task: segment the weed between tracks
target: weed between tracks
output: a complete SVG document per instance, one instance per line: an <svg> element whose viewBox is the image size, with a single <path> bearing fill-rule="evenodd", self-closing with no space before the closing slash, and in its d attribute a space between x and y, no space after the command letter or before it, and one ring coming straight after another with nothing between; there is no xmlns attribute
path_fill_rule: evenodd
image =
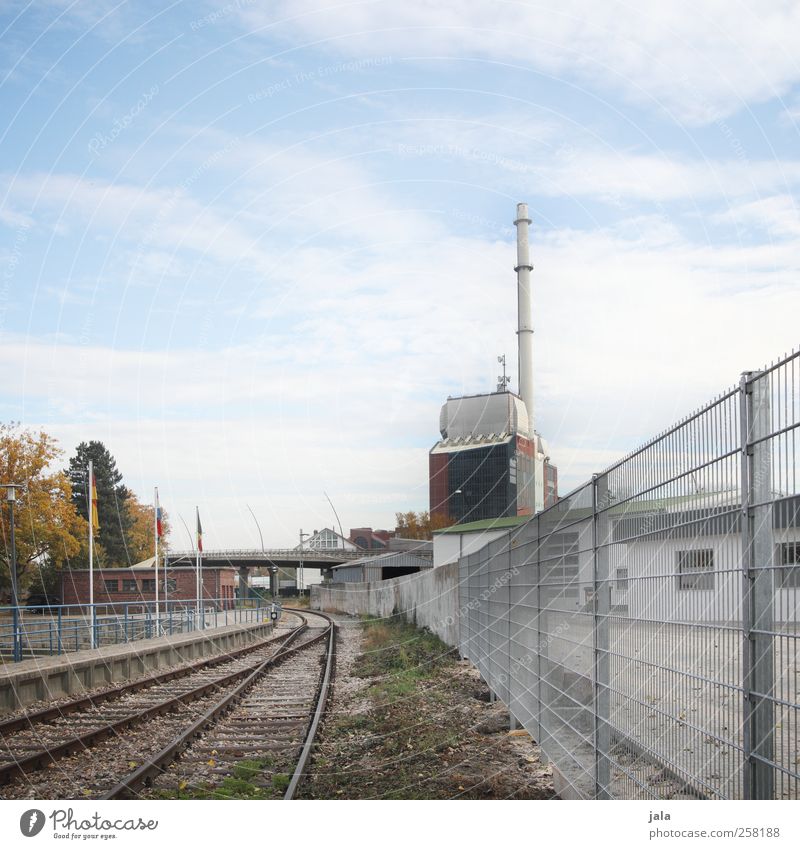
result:
<svg viewBox="0 0 800 849"><path fill-rule="evenodd" d="M363 682L357 697L335 698L320 735L309 778L300 787L301 798L377 798L406 799L483 798L549 798L553 796L549 773L540 762L531 738L508 735L508 718L501 706L481 699L489 694L468 664L462 663L448 647L428 631L418 629L395 617L389 620L365 619L361 651L348 675Z"/></svg>
<svg viewBox="0 0 800 849"><path fill-rule="evenodd" d="M227 776L217 783L211 782L190 786L183 784L176 789L157 788L152 791L152 798L159 799L208 800L219 799L259 800L281 798L290 780L289 775L274 772L275 764L271 757L261 759L246 759L239 762L234 766L232 775Z"/></svg>

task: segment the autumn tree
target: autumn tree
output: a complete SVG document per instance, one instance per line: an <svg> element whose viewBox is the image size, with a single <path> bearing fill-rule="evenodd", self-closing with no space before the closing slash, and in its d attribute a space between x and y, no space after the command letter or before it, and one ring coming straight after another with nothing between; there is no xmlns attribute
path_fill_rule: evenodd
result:
<svg viewBox="0 0 800 849"><path fill-rule="evenodd" d="M128 489L126 503L130 518L130 527L127 540L130 559L134 564L154 555L154 506L140 503L133 491ZM162 542L166 549L168 536L170 529L167 513L162 507L161 511L162 519Z"/></svg>
<svg viewBox="0 0 800 849"><path fill-rule="evenodd" d="M52 466L63 454L55 439L43 431L37 432L21 428L19 424L0 424L0 482L21 484L24 489L18 490L15 508L15 533L18 587L22 591L35 584L53 588L52 572L80 552L82 538L89 532L85 521L78 516L73 505L69 477L62 471L51 471ZM7 596L11 586L10 514L4 503L0 515L3 543L0 553L0 592Z"/></svg>
<svg viewBox="0 0 800 849"><path fill-rule="evenodd" d="M79 515L88 521L88 483L87 476L89 460L93 460L93 467L97 488L97 501L99 532L96 537L98 565L128 565L134 561L126 548L132 520L128 507L129 490L124 486L122 475L117 468L116 461L101 441L80 442L74 456L70 459L67 473L72 487L72 500ZM83 552L76 565L83 567L88 566L88 552Z"/></svg>
<svg viewBox="0 0 800 849"><path fill-rule="evenodd" d="M446 517L438 516L431 517L428 511L413 512L396 512L396 535L401 538L427 540L432 539L433 531L446 527L451 524Z"/></svg>

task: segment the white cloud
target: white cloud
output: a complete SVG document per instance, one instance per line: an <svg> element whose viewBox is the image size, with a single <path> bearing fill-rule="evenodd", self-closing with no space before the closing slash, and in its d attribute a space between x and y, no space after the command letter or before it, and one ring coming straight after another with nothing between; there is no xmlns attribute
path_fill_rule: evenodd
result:
<svg viewBox="0 0 800 849"><path fill-rule="evenodd" d="M144 500L151 501L153 486L158 485L161 503L173 519L172 547L185 548L187 544L179 513L191 526L195 505L199 505L203 521L205 545L210 549L236 546L256 532L245 506L249 504L256 512L268 545L292 545L300 527L331 525L333 518L322 490L328 490L345 524L385 526L392 522L395 512L411 504L420 510L427 502L427 485L419 489L419 481L425 481L427 458L425 452L389 445L366 447L354 440L345 445L332 446L329 432L312 422L286 423L260 419L163 420L144 417L140 419L81 423L53 422L47 427L69 454L80 440L91 438L103 441L116 459L126 481Z"/></svg>
<svg viewBox="0 0 800 849"><path fill-rule="evenodd" d="M738 204L715 217L721 222L734 225L738 232L748 235L755 234L759 236L765 235L779 239L787 237L794 238L800 237L800 215L795 198L790 195L777 195L746 203Z"/></svg>
<svg viewBox="0 0 800 849"><path fill-rule="evenodd" d="M169 475L177 501L199 491L212 495L243 477L251 493L274 493L288 487L299 500L330 483L353 495L353 513L363 509L379 525L400 505L369 507L369 493L406 493L406 504L426 505L427 448L436 440L438 408L446 395L493 389L497 354L506 352L515 378L513 243L451 238L430 244L393 246L351 264L348 255L327 255L322 275L313 249L282 270L292 303L261 339L220 350L203 349L130 351L13 339L0 348L0 378L10 395L26 399L26 407L49 410L42 424L78 421L68 429L74 440L108 432L144 475ZM621 455L736 381L740 370L756 367L795 344L799 296L796 284L798 240L772 245L697 246L680 238L659 218L647 217L617 228L535 235L534 313L537 425L550 444L565 489L579 482L597 464ZM267 297L261 310L275 318ZM219 535L233 534L233 526L224 525ZM360 514L347 521L368 521Z"/></svg>
<svg viewBox="0 0 800 849"><path fill-rule="evenodd" d="M441 116L437 119L397 118L389 128L378 128L374 133L395 156L408 175L435 161L469 175L474 182L533 196L564 198L592 198L629 205L645 201L655 202L688 201L719 204L745 197L785 191L800 184L800 159L747 157L747 151L737 143L726 156L705 158L674 150L644 152L630 148L614 148L611 143L565 123L557 128L533 124L527 132L520 128L513 112L468 121L456 116Z"/></svg>
<svg viewBox="0 0 800 849"><path fill-rule="evenodd" d="M797 54L800 6L780 0L729 3L722 0L630 3L589 3L584 0L566 0L555 5L536 3L487 3L481 0L443 0L439 2L378 0L343 4L322 0L294 0L270 5L269 9L256 6L242 7L241 18L249 29L269 35L282 34L299 46L305 43L323 44L331 50L349 56L380 55L427 57L483 57L499 62L536 68L549 74L577 79L587 86L621 91L628 99L673 110L685 121L708 122L750 104L783 95L800 76Z"/></svg>

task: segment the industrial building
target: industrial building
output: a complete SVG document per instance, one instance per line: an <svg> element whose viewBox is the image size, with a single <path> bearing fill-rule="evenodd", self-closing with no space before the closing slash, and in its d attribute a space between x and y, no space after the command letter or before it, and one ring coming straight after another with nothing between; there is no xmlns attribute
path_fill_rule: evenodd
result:
<svg viewBox="0 0 800 849"><path fill-rule="evenodd" d="M524 516L516 516L470 522L434 531L432 549L434 567L457 562L461 557L477 552L494 540L506 536L510 530L518 526L528 519Z"/></svg>
<svg viewBox="0 0 800 849"><path fill-rule="evenodd" d="M502 375L496 392L448 398L440 412L440 440L431 449L429 457L430 514L457 524L506 517L533 515L557 501L557 468L551 464L546 444L534 426L533 369L533 330L531 318L531 266L528 233L530 223L527 204L517 205L517 245L518 343L519 395L507 390L508 379Z"/></svg>
<svg viewBox="0 0 800 849"><path fill-rule="evenodd" d="M402 552L379 554L336 566L331 568L332 583L349 582L364 582L379 581L416 573L427 570L432 568L432 561L428 558L419 557L413 554Z"/></svg>

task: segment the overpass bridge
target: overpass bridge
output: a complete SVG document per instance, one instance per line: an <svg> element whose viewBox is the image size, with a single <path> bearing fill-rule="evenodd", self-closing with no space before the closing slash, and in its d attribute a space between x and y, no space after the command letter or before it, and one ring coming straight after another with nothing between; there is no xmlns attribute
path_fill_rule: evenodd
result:
<svg viewBox="0 0 800 849"><path fill-rule="evenodd" d="M369 556L370 552L363 550L331 549L294 548L290 549L240 549L203 551L201 555L203 567L223 567L228 566L238 569L240 589L247 587L249 582L249 573L251 569L274 567L281 571L296 570L299 566L324 569ZM195 565L197 555L197 551L168 551L163 554L164 566Z"/></svg>
<svg viewBox="0 0 800 849"><path fill-rule="evenodd" d="M220 550L203 551L201 555L203 564L216 567L227 566L251 568L275 566L282 568L295 568L301 565L317 568L324 568L337 565L361 558L371 553L365 550L327 549L294 549ZM197 555L196 551L165 552L164 559L171 565L181 565L194 564Z"/></svg>

